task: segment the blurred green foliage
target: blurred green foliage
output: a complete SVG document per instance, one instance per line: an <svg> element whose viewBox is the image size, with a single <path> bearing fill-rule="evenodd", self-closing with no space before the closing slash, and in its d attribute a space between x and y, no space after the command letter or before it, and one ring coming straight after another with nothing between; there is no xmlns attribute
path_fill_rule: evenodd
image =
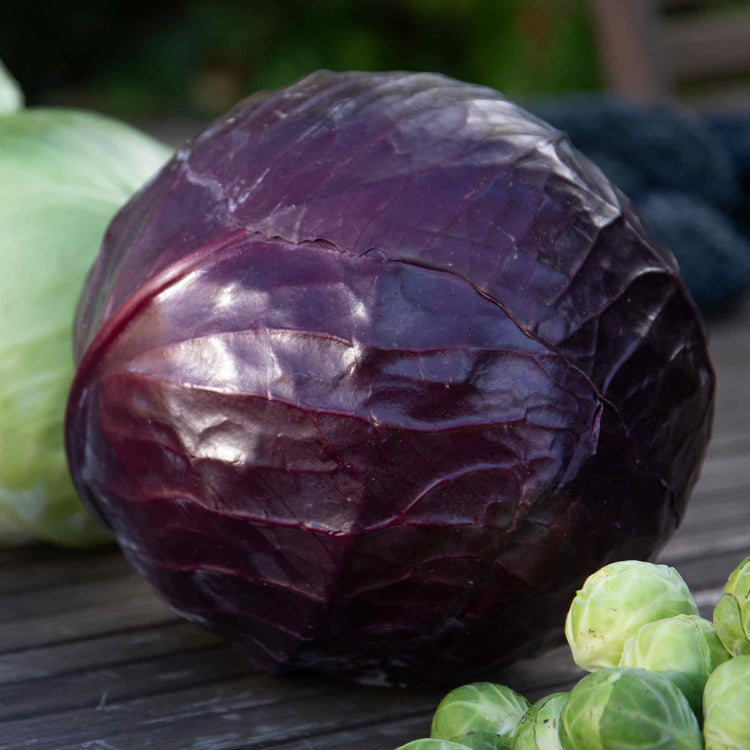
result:
<svg viewBox="0 0 750 750"><path fill-rule="evenodd" d="M469 81L491 85L514 97L598 87L598 71L586 0L250 0L242 3L235 0L163 0L158 4L118 0L47 0L41 4L22 0L4 0L0 9L0 57L21 81L31 103L55 100L55 91L70 90L89 104L116 114L135 116L177 115L216 115L253 90L282 86L317 69L398 69L438 71Z"/></svg>

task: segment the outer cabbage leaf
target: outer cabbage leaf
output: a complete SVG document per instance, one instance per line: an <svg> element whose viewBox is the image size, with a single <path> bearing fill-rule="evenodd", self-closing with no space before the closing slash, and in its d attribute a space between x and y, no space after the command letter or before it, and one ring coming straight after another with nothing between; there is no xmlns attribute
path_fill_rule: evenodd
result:
<svg viewBox="0 0 750 750"><path fill-rule="evenodd" d="M363 680L397 682L455 681L531 651L560 634L567 606L585 577L609 561L653 556L678 525L698 473L711 426L714 384L701 323L669 251L657 242L625 198L558 132L489 89L429 74L318 73L285 90L250 98L181 149L160 176L116 216L80 301L75 333L78 370L68 403L67 446L76 484L88 504L110 523L131 562L175 609L190 619L246 643L254 659L271 671L305 667L349 673Z"/></svg>
<svg viewBox="0 0 750 750"><path fill-rule="evenodd" d="M63 419L66 396L73 376L71 333L75 305L87 272L99 248L105 228L118 209L170 156L166 148L127 126L101 116L76 111L32 109L0 117L0 252L3 270L0 280L0 446L0 544L13 544L39 539L76 547L99 543L111 537L80 503L69 477L63 445Z"/></svg>

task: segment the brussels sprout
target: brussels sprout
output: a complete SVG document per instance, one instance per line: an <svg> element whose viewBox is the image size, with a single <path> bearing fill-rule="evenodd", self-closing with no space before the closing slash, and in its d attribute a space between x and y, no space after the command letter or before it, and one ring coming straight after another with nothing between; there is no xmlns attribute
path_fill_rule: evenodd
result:
<svg viewBox="0 0 750 750"><path fill-rule="evenodd" d="M574 598L565 621L565 633L576 664L589 671L619 665L624 644L643 624L681 614L698 615L698 608L692 595L684 581L674 568L635 560L609 564L589 577Z"/></svg>
<svg viewBox="0 0 750 750"><path fill-rule="evenodd" d="M88 546L111 538L80 502L69 478L63 446L63 420L66 396L73 376L71 331L75 305L89 267L94 260L107 225L121 205L159 168L169 154L163 146L125 125L94 114L58 109L23 109L0 116L0 256L3 271L0 277L0 447L0 546L41 539L69 546ZM0 111L10 109L8 92L0 73Z"/></svg>
<svg viewBox="0 0 750 750"><path fill-rule="evenodd" d="M395 750L466 750L467 746L456 742L431 738L417 739L399 747Z"/></svg>
<svg viewBox="0 0 750 750"><path fill-rule="evenodd" d="M703 746L700 728L687 700L677 687L666 677L658 673L640 669L619 667L603 669L584 677L573 689L561 713L560 734L561 743L565 750L632 750L639 748L674 750L700 750Z"/></svg>
<svg viewBox="0 0 750 750"><path fill-rule="evenodd" d="M709 677L706 684L703 697L704 724L703 729L706 750L745 750L750 747L750 655L743 655L728 660L719 666Z"/></svg>
<svg viewBox="0 0 750 750"><path fill-rule="evenodd" d="M746 557L731 574L724 589L724 593L714 610L713 620L718 636L726 649L734 656L745 654L750 654L750 557Z"/></svg>
<svg viewBox="0 0 750 750"><path fill-rule="evenodd" d="M559 732L560 715L569 697L569 692L558 692L545 697L533 704L524 715L519 723L513 739L512 750L561 750L562 746L560 741Z"/></svg>
<svg viewBox="0 0 750 750"><path fill-rule="evenodd" d="M482 682L462 686L452 691L441 701L433 718L430 737L450 740L464 744L475 750L493 750L497 748L510 748L515 730L521 718L530 706L529 702L522 696L505 686L487 682Z"/></svg>
<svg viewBox="0 0 750 750"><path fill-rule="evenodd" d="M721 643L711 622L695 615L680 615L644 624L624 645L620 666L640 668L663 673L683 692L699 720L702 714L702 694L707 678L716 667L728 659L729 655Z"/></svg>

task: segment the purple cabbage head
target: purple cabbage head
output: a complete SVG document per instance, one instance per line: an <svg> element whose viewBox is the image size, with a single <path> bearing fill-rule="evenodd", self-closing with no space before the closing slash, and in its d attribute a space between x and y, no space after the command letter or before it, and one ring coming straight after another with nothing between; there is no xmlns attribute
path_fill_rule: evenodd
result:
<svg viewBox="0 0 750 750"><path fill-rule="evenodd" d="M82 498L111 526L130 561L176 612L245 644L255 662L270 671L317 668L371 681L398 683L457 682L561 637L564 615L581 580L608 561L652 557L679 524L710 436L714 382L701 324L670 253L654 239L627 201L561 134L491 90L430 74L317 73L284 90L246 99L184 148L114 219L84 290L76 322L77 375L70 395L66 427L70 466Z"/></svg>

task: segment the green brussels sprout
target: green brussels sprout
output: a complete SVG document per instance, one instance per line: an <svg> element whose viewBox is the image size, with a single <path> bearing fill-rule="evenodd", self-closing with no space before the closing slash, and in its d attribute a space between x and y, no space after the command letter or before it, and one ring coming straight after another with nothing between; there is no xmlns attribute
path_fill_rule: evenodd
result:
<svg viewBox="0 0 750 750"><path fill-rule="evenodd" d="M41 539L67 546L86 547L111 539L109 534L83 507L70 480L63 445L63 422L66 399L73 375L72 328L74 310L87 272L96 257L105 229L116 212L165 162L170 152L158 143L123 124L98 115L63 109L23 109L17 89L4 70L0 71L0 294L2 309L0 316L0 537L0 547Z"/></svg>
<svg viewBox="0 0 750 750"><path fill-rule="evenodd" d="M640 668L663 673L684 693L699 721L702 715L702 695L707 678L718 665L729 659L729 655L719 639L711 622L695 615L680 615L644 624L624 645L620 666Z"/></svg>
<svg viewBox="0 0 750 750"><path fill-rule="evenodd" d="M742 655L730 659L722 664L709 676L704 690L703 701L704 724L703 729L706 750L747 750L750 746L750 655Z"/></svg>
<svg viewBox="0 0 750 750"><path fill-rule="evenodd" d="M415 740L399 747L395 750L467 750L467 746L455 742L430 738L424 738Z"/></svg>
<svg viewBox="0 0 750 750"><path fill-rule="evenodd" d="M565 621L565 633L576 664L589 671L619 665L624 644L643 624L681 614L698 615L698 607L685 582L674 568L635 560L609 564L590 576L575 596Z"/></svg>
<svg viewBox="0 0 750 750"><path fill-rule="evenodd" d="M481 682L462 686L448 693L439 705L433 718L431 733L432 738L449 740L463 744L475 750L493 750L511 747L513 735L520 720L530 706L529 702L522 696L505 686L487 682Z"/></svg>
<svg viewBox="0 0 750 750"><path fill-rule="evenodd" d="M634 750L638 748L653 750L699 750L704 746L699 724L686 698L668 678L658 673L640 669L618 667L602 669L582 678L572 690L561 714L560 731L561 744L565 750Z"/></svg>
<svg viewBox="0 0 750 750"><path fill-rule="evenodd" d="M731 574L725 586L723 595L714 610L713 621L720 640L731 655L736 656L744 654L750 654L750 557L746 557Z"/></svg>
<svg viewBox="0 0 750 750"><path fill-rule="evenodd" d="M569 697L569 692L559 692L547 696L534 703L526 712L519 723L513 739L512 750L562 750L559 734L560 715Z"/></svg>

